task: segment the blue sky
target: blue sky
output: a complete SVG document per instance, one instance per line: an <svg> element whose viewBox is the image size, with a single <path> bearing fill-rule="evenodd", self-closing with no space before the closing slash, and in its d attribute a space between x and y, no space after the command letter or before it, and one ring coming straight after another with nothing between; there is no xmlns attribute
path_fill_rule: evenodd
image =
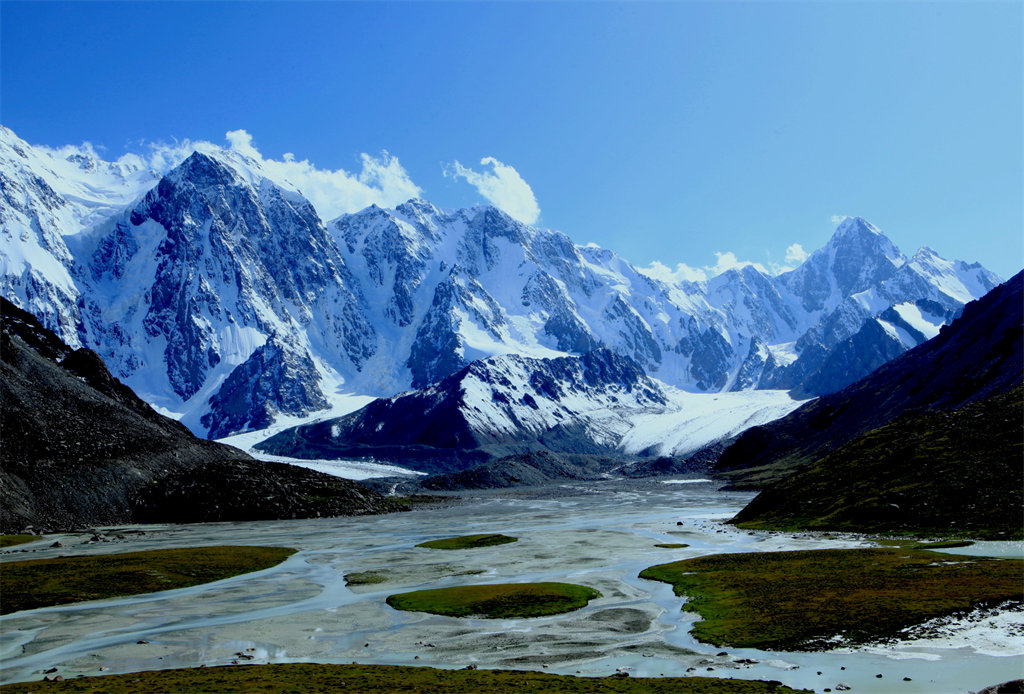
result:
<svg viewBox="0 0 1024 694"><path fill-rule="evenodd" d="M391 153L424 197L445 208L483 202L474 181L511 207L531 193L538 209L519 207L519 213L567 233L578 243L596 242L639 264L713 266L722 252L769 266L785 264L786 249L796 242L809 252L825 243L840 215L860 215L877 225L908 254L925 244L945 256L981 262L1006 278L1024 266L1022 179L1024 105L1024 4L1017 2L507 2L315 2L0 3L0 121L30 143L54 146L90 142L111 159L148 142L192 139L224 144L227 131L246 130L262 156L279 161L287 152L322 169L360 172L363 154Z"/></svg>

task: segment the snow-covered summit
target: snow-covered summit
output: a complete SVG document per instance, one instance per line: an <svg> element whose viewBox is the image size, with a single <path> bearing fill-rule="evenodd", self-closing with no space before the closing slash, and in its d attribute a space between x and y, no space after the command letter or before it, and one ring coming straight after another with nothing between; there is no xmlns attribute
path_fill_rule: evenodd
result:
<svg viewBox="0 0 1024 694"><path fill-rule="evenodd" d="M307 416L349 395L386 396L438 382L478 359L507 355L547 360L607 348L667 385L694 392L796 387L806 382L831 383L829 356L854 344L885 359L918 341L955 315L966 301L987 292L999 279L980 266L945 260L924 248L908 260L879 230L860 218L846 218L829 241L796 269L776 278L751 265L700 282L658 279L609 250L577 244L560 232L524 225L490 205L448 211L416 197L392 209L374 206L324 222L298 188L244 152L208 146L158 161L128 156L106 163L86 147L59 150L32 147L4 128L0 133L0 291L35 314L70 344L96 348L115 373L154 405L198 431L217 435L265 426L282 415Z"/></svg>

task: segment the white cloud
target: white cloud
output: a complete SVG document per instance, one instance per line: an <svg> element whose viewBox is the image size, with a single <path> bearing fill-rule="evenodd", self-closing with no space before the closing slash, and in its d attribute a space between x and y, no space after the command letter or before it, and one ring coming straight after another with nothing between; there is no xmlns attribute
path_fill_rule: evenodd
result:
<svg viewBox="0 0 1024 694"><path fill-rule="evenodd" d="M809 257L809 253L807 253L799 243L794 243L788 247L787 246L785 258L787 262L800 264Z"/></svg>
<svg viewBox="0 0 1024 694"><path fill-rule="evenodd" d="M297 161L293 153L286 153L281 160L264 158L252 143L252 136L243 129L226 133L231 151L241 155L257 165L267 177L279 184L297 191L307 198L325 221L346 213L354 212L374 204L384 207L393 207L421 195L422 191L409 177L397 158L384 151L377 157L361 153L361 171L353 174L343 169L332 170L319 168L308 160Z"/></svg>
<svg viewBox="0 0 1024 694"><path fill-rule="evenodd" d="M706 281L708 277L707 273L703 270L698 268L694 268L683 263L678 263L674 269L667 266L659 261L655 260L648 267L638 268L639 271L651 278L671 284L682 282L695 282Z"/></svg>
<svg viewBox="0 0 1024 694"><path fill-rule="evenodd" d="M786 265L768 261L766 264L748 260L740 260L733 251L715 252L716 262L712 265L693 267L681 262L673 268L658 261L652 262L649 266L638 269L651 278L669 283L706 281L729 270L751 266L761 272L771 276L775 276L791 270L809 256L799 243L794 243L786 249Z"/></svg>
<svg viewBox="0 0 1024 694"><path fill-rule="evenodd" d="M262 158L260 154L252 144L252 135L243 129L238 130L228 131L225 136L229 143L230 149L248 157L258 160Z"/></svg>
<svg viewBox="0 0 1024 694"><path fill-rule="evenodd" d="M461 177L476 188L483 197L518 221L529 224L535 223L540 215L540 210L532 189L514 168L501 162L493 157L485 157L479 162L483 166L491 166L491 171L478 172L463 166L457 160L443 173L455 179Z"/></svg>
<svg viewBox="0 0 1024 694"><path fill-rule="evenodd" d="M297 161L292 153L283 154L282 161L263 157L254 144L252 135L243 129L226 132L227 147L205 141L143 142L134 144L143 152L125 154L113 163L125 173L141 170L153 170L160 174L168 172L196 151L223 156L238 155L239 163L285 188L299 192L311 202L321 218L328 221L342 214L359 211L372 204L393 207L421 195L422 191L409 177L397 158L384 151L376 157L363 153L361 157L361 170L357 172L319 168L308 160ZM48 150L63 159L72 154L83 154L99 160L93 145L86 143L77 147L71 146Z"/></svg>
<svg viewBox="0 0 1024 694"><path fill-rule="evenodd" d="M771 272L762 264L751 261L740 261L732 251L715 252L716 264L699 267L693 267L683 263L676 264L675 268L671 268L656 260L647 267L639 269L647 276L670 283L676 283L681 281L692 282L706 281L731 269L739 269L746 266L751 266L767 274L776 274L774 265Z"/></svg>
<svg viewBox="0 0 1024 694"><path fill-rule="evenodd" d="M846 215L832 215L830 218L831 223L834 225L839 225L849 217Z"/></svg>
<svg viewBox="0 0 1024 694"><path fill-rule="evenodd" d="M705 269L712 277L723 273L731 269L739 269L746 266L752 266L758 270L767 274L772 274L762 264L751 261L740 261L732 251L725 252L715 252L717 263L713 266L706 266Z"/></svg>

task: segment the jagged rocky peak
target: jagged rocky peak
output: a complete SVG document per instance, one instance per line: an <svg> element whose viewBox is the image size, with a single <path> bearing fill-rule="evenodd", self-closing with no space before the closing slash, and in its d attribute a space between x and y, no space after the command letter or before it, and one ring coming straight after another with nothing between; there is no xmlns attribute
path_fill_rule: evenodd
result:
<svg viewBox="0 0 1024 694"><path fill-rule="evenodd" d="M906 257L881 231L860 217L848 217L838 227L827 247L832 251L831 269L842 295L849 295L862 291L892 275L895 269L906 261Z"/></svg>
<svg viewBox="0 0 1024 694"><path fill-rule="evenodd" d="M799 298L806 311L832 310L845 298L874 286L890 278L906 261L906 256L878 229L860 217L847 217L840 224L826 245L815 252L797 269L779 276L778 280Z"/></svg>
<svg viewBox="0 0 1024 694"><path fill-rule="evenodd" d="M312 344L333 357L336 367L354 371L376 350L375 331L358 307L361 299L349 288L358 288L338 249L311 204L300 195L275 184L237 157L195 152L172 170L129 212L93 245L89 259L92 278L107 285L107 296L98 297L102 311L117 324L138 314L123 343L110 347L112 361L130 374L139 363L135 355L160 347L170 389L185 403L199 395L203 401L182 408L206 411L201 418L205 430L217 436L254 426L268 426L278 412L301 416L326 406L310 351ZM297 335L301 344L285 351L271 336L278 332ZM136 295L137 299L127 312L110 299ZM211 398L211 389L222 382Z"/></svg>
<svg viewBox="0 0 1024 694"><path fill-rule="evenodd" d="M402 217L421 228L436 228L437 223L437 219L443 215L442 211L427 200L416 198L412 198L405 202L395 208L395 212Z"/></svg>
<svg viewBox="0 0 1024 694"><path fill-rule="evenodd" d="M195 151L177 167L164 177L167 181L181 182L185 181L198 188L205 188L217 186L227 186L241 182L234 170L223 162L207 153Z"/></svg>

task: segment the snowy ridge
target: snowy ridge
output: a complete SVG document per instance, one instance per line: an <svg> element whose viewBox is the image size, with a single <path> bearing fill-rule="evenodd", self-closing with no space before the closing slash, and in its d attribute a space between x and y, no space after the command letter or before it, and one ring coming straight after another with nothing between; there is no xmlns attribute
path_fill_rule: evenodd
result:
<svg viewBox="0 0 1024 694"><path fill-rule="evenodd" d="M502 355L542 359L587 353L602 347L636 362L643 371L671 387L692 393L795 388L806 396L826 392L845 378L855 378L930 336L957 314L964 302L988 291L999 279L980 266L945 260L924 248L908 259L876 228L860 218L846 218L826 245L791 272L774 277L748 266L700 282L660 280L608 250L575 244L561 232L529 227L490 206L444 211L421 199L388 210L375 206L324 223L296 187L242 154L205 145L177 161L149 161L131 155L110 163L81 148L61 150L33 147L0 127L0 288L11 301L30 310L71 345L96 348L114 373L154 406L203 434L217 436L265 428L285 417L308 418L354 396L381 397L439 382L479 359ZM618 424L596 422L618 436L625 435Z"/></svg>
<svg viewBox="0 0 1024 694"><path fill-rule="evenodd" d="M635 361L603 348L579 356L542 359L511 355L480 359L437 383L389 398L378 399L350 415L288 430L259 446L282 455L375 457L416 468L416 460L430 449L430 469L447 455L439 451L473 451L494 458L541 448L556 452L619 456L684 455L786 414L801 404L783 391L759 391L755 393L692 394L674 389L646 376ZM465 461L454 461L452 467L465 467Z"/></svg>

